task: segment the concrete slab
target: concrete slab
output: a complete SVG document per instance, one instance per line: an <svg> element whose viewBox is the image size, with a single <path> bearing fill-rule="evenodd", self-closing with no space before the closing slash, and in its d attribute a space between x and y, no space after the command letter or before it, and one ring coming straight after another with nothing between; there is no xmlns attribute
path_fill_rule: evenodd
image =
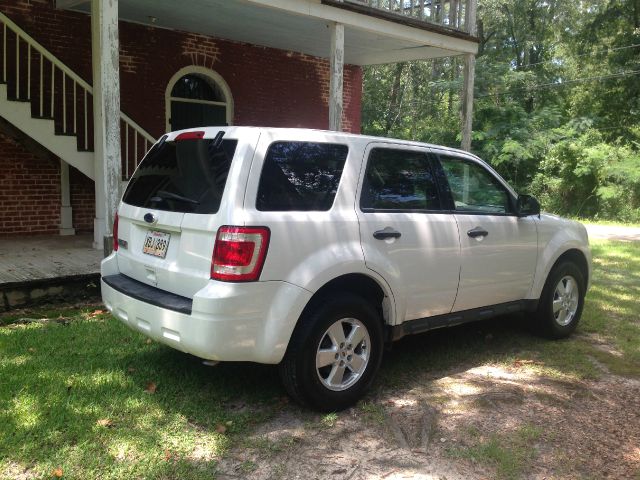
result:
<svg viewBox="0 0 640 480"><path fill-rule="evenodd" d="M76 236L27 236L0 238L0 285L71 276L93 274L99 273L102 256L102 250L92 249L93 235L78 235Z"/></svg>
<svg viewBox="0 0 640 480"><path fill-rule="evenodd" d="M585 224L590 238L597 239L602 239L631 242L632 241L640 241L640 227L636 227L613 225L607 225Z"/></svg>

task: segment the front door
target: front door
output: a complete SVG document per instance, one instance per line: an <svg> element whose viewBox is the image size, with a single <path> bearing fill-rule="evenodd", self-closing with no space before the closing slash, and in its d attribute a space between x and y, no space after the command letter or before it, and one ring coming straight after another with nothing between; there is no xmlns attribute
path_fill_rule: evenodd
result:
<svg viewBox="0 0 640 480"><path fill-rule="evenodd" d="M397 319L401 322L450 312L456 296L460 267L458 230L453 215L443 212L437 182L434 176L433 161L425 148L386 144L370 144L365 154L366 163L360 184L357 209L361 239L366 265L386 279L395 295Z"/></svg>
<svg viewBox="0 0 640 480"><path fill-rule="evenodd" d="M447 180L454 205L455 217L460 234L461 256L460 284L453 311L458 311L523 299L527 296L531 287L537 260L537 229L534 217L519 218L514 212L513 197L507 189L487 167L474 159L455 155L447 152L438 155Z"/></svg>

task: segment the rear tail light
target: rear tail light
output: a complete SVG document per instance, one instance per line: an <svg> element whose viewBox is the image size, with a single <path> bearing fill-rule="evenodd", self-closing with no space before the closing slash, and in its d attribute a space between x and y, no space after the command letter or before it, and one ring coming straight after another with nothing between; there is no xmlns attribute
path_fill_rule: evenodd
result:
<svg viewBox="0 0 640 480"><path fill-rule="evenodd" d="M218 229L215 243L211 268L211 279L234 282L258 281L266 256L270 237L270 230L266 227L249 227L223 226Z"/></svg>
<svg viewBox="0 0 640 480"><path fill-rule="evenodd" d="M119 246L118 241L118 228L119 218L117 212L116 212L114 217L113 230L113 251L117 251Z"/></svg>

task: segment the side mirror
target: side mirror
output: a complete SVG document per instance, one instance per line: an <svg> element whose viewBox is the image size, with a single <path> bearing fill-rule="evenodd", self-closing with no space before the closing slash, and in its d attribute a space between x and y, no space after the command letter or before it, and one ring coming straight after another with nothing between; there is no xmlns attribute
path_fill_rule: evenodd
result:
<svg viewBox="0 0 640 480"><path fill-rule="evenodd" d="M538 201L535 197L528 195L519 195L516 202L516 209L518 217L524 217L534 215L540 215L540 205Z"/></svg>

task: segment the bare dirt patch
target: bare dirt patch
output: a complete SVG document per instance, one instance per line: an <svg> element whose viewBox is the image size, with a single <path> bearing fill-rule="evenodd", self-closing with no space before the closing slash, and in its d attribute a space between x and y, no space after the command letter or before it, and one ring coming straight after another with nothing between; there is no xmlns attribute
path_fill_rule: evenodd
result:
<svg viewBox="0 0 640 480"><path fill-rule="evenodd" d="M558 479L591 478L634 479L640 476L640 381L613 375L605 370L597 380L581 381L569 378L543 376L531 361L516 361L511 365L486 365L457 372L428 373L414 380L410 388L397 391L387 388L376 393L356 407L338 414L323 416L287 406L270 421L257 428L241 445L234 447L219 465L219 478L286 479L463 479L507 478Z"/></svg>

